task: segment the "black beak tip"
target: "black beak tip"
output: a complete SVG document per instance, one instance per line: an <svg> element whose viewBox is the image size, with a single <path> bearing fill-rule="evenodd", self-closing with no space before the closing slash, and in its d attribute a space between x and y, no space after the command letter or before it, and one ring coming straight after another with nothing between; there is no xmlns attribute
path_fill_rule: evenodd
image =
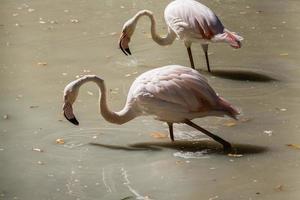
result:
<svg viewBox="0 0 300 200"><path fill-rule="evenodd" d="M68 119L65 113L64 114L65 118L70 122L73 124L78 126L79 124L78 120L74 117L75 118Z"/></svg>
<svg viewBox="0 0 300 200"><path fill-rule="evenodd" d="M79 124L78 120L74 117L75 118L68 119L72 124L73 122L73 124L78 126Z"/></svg>
<svg viewBox="0 0 300 200"><path fill-rule="evenodd" d="M131 52L129 48L126 48L125 50L130 56L131 54Z"/></svg>
<svg viewBox="0 0 300 200"><path fill-rule="evenodd" d="M128 56L122 47L121 42L121 41L120 39L119 46L119 47L126 56Z"/></svg>

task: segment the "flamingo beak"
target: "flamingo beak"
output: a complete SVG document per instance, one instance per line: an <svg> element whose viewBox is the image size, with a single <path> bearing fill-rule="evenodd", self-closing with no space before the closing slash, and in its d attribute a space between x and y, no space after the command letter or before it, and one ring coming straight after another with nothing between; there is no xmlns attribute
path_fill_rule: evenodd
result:
<svg viewBox="0 0 300 200"><path fill-rule="evenodd" d="M64 111L64 115L66 119L70 122L75 125L79 125L79 123L77 119L76 118L76 117L71 118L69 119Z"/></svg>
<svg viewBox="0 0 300 200"><path fill-rule="evenodd" d="M122 39L120 39L119 42L119 46L123 53L127 56L128 56L124 49L123 48L121 42L122 44Z"/></svg>
<svg viewBox="0 0 300 200"><path fill-rule="evenodd" d="M75 116L73 112L72 104L68 102L66 102L65 104L64 102L63 108L63 112L66 119L70 122L75 125L79 125L79 123Z"/></svg>
<svg viewBox="0 0 300 200"><path fill-rule="evenodd" d="M128 44L130 41L130 39L124 31L123 31L120 37L119 42L119 46L123 53L127 56L129 55L127 54L131 55L131 52L129 48Z"/></svg>
<svg viewBox="0 0 300 200"><path fill-rule="evenodd" d="M130 56L131 54L131 52L129 48L126 48L125 50Z"/></svg>

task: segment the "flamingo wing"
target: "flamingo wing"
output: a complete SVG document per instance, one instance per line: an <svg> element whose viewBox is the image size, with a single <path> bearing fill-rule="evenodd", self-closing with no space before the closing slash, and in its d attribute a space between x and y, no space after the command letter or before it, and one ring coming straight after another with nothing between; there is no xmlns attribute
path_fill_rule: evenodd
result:
<svg viewBox="0 0 300 200"><path fill-rule="evenodd" d="M135 99L142 108L143 111L147 110L149 112L160 109L169 112L175 110L186 113L195 112L208 111L214 106L218 104L219 98L212 88L208 84L206 79L196 71L186 67L180 66L172 65L152 70L145 73L136 79L131 88L129 93L130 95L130 99Z"/></svg>
<svg viewBox="0 0 300 200"><path fill-rule="evenodd" d="M215 35L220 34L224 32L224 27L219 19L211 9L200 3L196 1L192 0L177 0L172 2L166 7L165 12L165 21L173 31L177 34L180 39L187 39L191 38L202 39L211 39Z"/></svg>

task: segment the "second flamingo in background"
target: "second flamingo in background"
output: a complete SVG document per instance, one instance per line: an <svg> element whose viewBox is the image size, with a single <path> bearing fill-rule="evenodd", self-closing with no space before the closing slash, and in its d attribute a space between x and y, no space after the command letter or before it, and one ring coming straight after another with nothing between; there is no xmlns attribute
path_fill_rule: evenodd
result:
<svg viewBox="0 0 300 200"><path fill-rule="evenodd" d="M151 35L153 40L160 45L171 45L176 38L183 40L189 56L191 67L194 68L194 63L191 48L192 42L200 42L204 51L208 70L210 73L210 66L208 56L208 46L209 42L225 42L234 48L240 48L243 38L235 33L225 29L222 23L212 10L200 3L194 0L176 0L169 3L164 12L165 21L168 26L168 34L164 37L159 36L156 32L156 21L152 12L147 10L140 11L133 17L124 24L119 41L119 46L125 55L130 54L129 43L136 27L138 20L143 16L148 16L151 21Z"/></svg>

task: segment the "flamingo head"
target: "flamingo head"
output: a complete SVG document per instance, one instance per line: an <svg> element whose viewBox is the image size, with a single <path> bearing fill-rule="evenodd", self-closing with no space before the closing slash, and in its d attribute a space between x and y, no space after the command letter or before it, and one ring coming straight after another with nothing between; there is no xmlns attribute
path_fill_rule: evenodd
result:
<svg viewBox="0 0 300 200"><path fill-rule="evenodd" d="M72 106L76 99L78 94L78 90L79 88L75 82L72 82L66 86L64 90L64 97L63 112L66 119L75 125L79 125L79 123L75 116L73 112L73 108Z"/></svg>
<svg viewBox="0 0 300 200"><path fill-rule="evenodd" d="M119 40L119 46L122 51L125 55L131 55L130 49L129 48L129 44L131 37L133 34L136 27L136 21L132 19L131 19L126 22L125 23L122 30Z"/></svg>

